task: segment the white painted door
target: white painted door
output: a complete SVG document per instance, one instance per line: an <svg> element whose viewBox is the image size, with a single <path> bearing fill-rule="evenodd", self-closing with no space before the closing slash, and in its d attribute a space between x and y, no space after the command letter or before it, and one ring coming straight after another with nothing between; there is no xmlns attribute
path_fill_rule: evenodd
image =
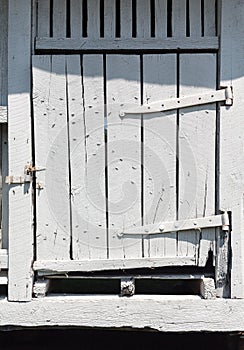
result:
<svg viewBox="0 0 244 350"><path fill-rule="evenodd" d="M153 7L150 1L133 2L126 0L120 2L119 13L114 1L103 1L103 17L101 17L101 3L94 0L87 5L86 15L78 16L76 10L82 11L79 1L74 1L69 13L63 0L56 9L54 0L52 34L43 23L46 19L42 14L49 2L41 1L37 45L38 55L33 55L33 90L35 153L35 165L46 169L37 172L36 209L36 269L60 271L91 271L95 270L166 266L205 266L210 253L215 254L215 229L179 231L149 235L143 230L146 225L178 220L185 220L215 215L217 208L217 178L218 148L216 142L217 109L215 104L207 105L149 114L131 114L121 117L121 110L144 104L203 93L217 88L217 52L215 40L215 17L209 7L213 2L206 0L204 9L200 1L155 1ZM133 235L122 235L121 233L138 226L138 232ZM71 23L71 27L60 26L60 22ZM166 9L166 3L171 3L171 8ZM81 22L88 18L87 26ZM183 47L180 51L177 43Z"/></svg>

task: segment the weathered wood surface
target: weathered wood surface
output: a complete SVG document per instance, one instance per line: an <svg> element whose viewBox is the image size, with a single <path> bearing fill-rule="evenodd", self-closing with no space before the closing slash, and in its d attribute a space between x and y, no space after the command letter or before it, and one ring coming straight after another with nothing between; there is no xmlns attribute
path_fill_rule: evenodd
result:
<svg viewBox="0 0 244 350"><path fill-rule="evenodd" d="M176 110L167 114L162 113L143 115L143 189L143 225L156 224L160 222L176 220L176 160L177 156L176 147L177 132L176 117ZM170 54L168 55L144 55L143 60L143 103L145 104L154 102L154 101L176 97L177 90L176 71L176 55ZM172 232L170 234L158 235L150 238L146 237L144 241L144 256L156 257L163 256L177 256L177 247L176 234Z"/></svg>
<svg viewBox="0 0 244 350"><path fill-rule="evenodd" d="M88 38L92 39L93 42L93 39L100 37L100 1L98 0L90 0L88 1L87 2L88 6L87 13L87 34Z"/></svg>
<svg viewBox="0 0 244 350"><path fill-rule="evenodd" d="M8 65L8 122L9 128L8 132L9 148L9 175L15 175L24 174L25 166L32 163L31 144L31 60L31 12L32 0L26 0L21 1L16 0L9 0ZM9 281L8 298L12 301L26 301L31 299L32 291L32 271L33 249L33 223L32 200L32 188L28 185L9 185Z"/></svg>
<svg viewBox="0 0 244 350"><path fill-rule="evenodd" d="M6 248L8 248L9 226L9 217L8 213L9 207L8 205L9 201L9 187L5 182L4 180L7 175L8 177L8 129L7 124L6 124L2 126L1 130L2 154L2 173L1 171L2 179L2 221L1 225L2 235L2 248L8 249Z"/></svg>
<svg viewBox="0 0 244 350"><path fill-rule="evenodd" d="M7 249L0 249L0 269L7 269L8 267L8 253Z"/></svg>
<svg viewBox="0 0 244 350"><path fill-rule="evenodd" d="M53 24L53 33L52 33L54 38L57 37L66 37L67 33L67 17L66 8L67 10L66 4L66 0L53 0L53 14L52 18Z"/></svg>
<svg viewBox="0 0 244 350"><path fill-rule="evenodd" d="M71 38L78 38L82 37L83 20L82 13L82 1L80 0L73 0L71 1L70 16L70 29L71 33L70 34Z"/></svg>
<svg viewBox="0 0 244 350"><path fill-rule="evenodd" d="M0 59L0 106L6 106L7 106L8 81L8 48L7 50L8 42L8 0L2 0L0 4ZM5 110L1 110L1 107L0 108L0 123L3 119L3 117L6 117L5 112Z"/></svg>
<svg viewBox="0 0 244 350"><path fill-rule="evenodd" d="M215 105L187 109L179 114L179 155L177 148L177 138L176 111L142 116L130 114L125 118L120 117L121 107L126 109L145 103L150 103L163 97L175 97L177 92L177 72L176 55L158 54L138 56L134 55L96 55L88 54L81 56L33 56L33 67L36 164L47 169L37 173L37 182L44 187L37 192L37 261L67 260L71 258L82 261L80 269L84 261L91 264L90 270L97 269L97 259L111 258L105 265L101 264L99 269L120 268L124 263L114 259L143 259L145 260L125 263L127 267L150 266L144 257L161 258L163 266L167 266L167 259L175 258L177 263L182 264L177 257L189 257L192 265L205 266L209 251L214 249L214 229L198 232L172 233L150 237L138 234L121 236L120 233L128 229L177 219L176 210L177 193L179 189L179 219L185 219L213 215L215 210ZM181 93L186 96L192 92L213 89L216 63L214 54L185 54L180 57L180 75ZM191 76L188 66L188 60L199 74ZM179 168L176 167L178 155ZM197 142L199 136L202 142Z"/></svg>
<svg viewBox="0 0 244 350"><path fill-rule="evenodd" d="M121 26L120 27L120 32L121 38L131 38L132 36L132 0L123 0L120 5L121 7L121 15L120 22Z"/></svg>
<svg viewBox="0 0 244 350"><path fill-rule="evenodd" d="M172 35L173 37L182 38L186 37L186 0L173 0L172 3Z"/></svg>
<svg viewBox="0 0 244 350"><path fill-rule="evenodd" d="M129 298L122 298L119 296L72 296L64 298L63 296L53 296L34 300L28 303L9 303L5 300L0 300L0 326L16 326L31 327L54 326L65 327L69 326L80 327L120 328L125 327L141 329L152 329L164 332L198 332L202 331L217 332L232 332L243 331L244 327L244 304L242 300L202 300L198 297L184 296L147 296L140 295ZM145 312L145 306L146 304L147 312Z"/></svg>
<svg viewBox="0 0 244 350"><path fill-rule="evenodd" d="M36 35L39 36L50 36L50 15L51 17L50 8L50 0L39 0L38 3L38 11L36 14L38 15L37 22L37 31Z"/></svg>
<svg viewBox="0 0 244 350"><path fill-rule="evenodd" d="M136 4L137 5L136 10L136 37L139 38L143 38L144 40L151 37L151 26L150 7L150 1L146 0L142 1L137 1Z"/></svg>
<svg viewBox="0 0 244 350"><path fill-rule="evenodd" d="M231 211L232 215L232 229L231 236L232 258L231 281L231 296L234 298L244 298L244 266L243 262L244 252L244 241L243 236L244 232L243 205L244 181L243 176L244 172L243 161L243 139L244 121L242 117L244 113L243 96L244 77L243 76L243 53L244 43L243 39L244 25L243 19L244 15L244 7L242 2L238 0L231 1L223 0L221 13L222 19L221 34L221 48L220 85L232 84L235 97L234 105L230 108L224 107L220 109L220 177L220 196L219 201L220 207Z"/></svg>
<svg viewBox="0 0 244 350"><path fill-rule="evenodd" d="M5 106L0 106L0 127L1 125L2 124L7 123L7 107Z"/></svg>
<svg viewBox="0 0 244 350"><path fill-rule="evenodd" d="M160 38L166 38L167 36L167 0L155 0L155 37Z"/></svg>
<svg viewBox="0 0 244 350"><path fill-rule="evenodd" d="M61 260L40 260L33 263L34 270L41 271L57 272L80 271L102 271L114 269L117 270L125 269L144 268L154 268L162 266L196 266L196 260L195 256L179 257L172 257L155 258L133 259L134 258L126 259L110 259L102 260L100 259L87 261L69 260L65 261Z"/></svg>
<svg viewBox="0 0 244 350"><path fill-rule="evenodd" d="M102 50L165 50L205 50L216 51L219 47L219 41L217 37L196 38L198 39L190 38L171 38L161 39L157 38L143 39L138 38L128 39L125 42L122 38L108 39L104 38L91 40L84 38L79 40L70 38L58 39L60 38L47 38L43 37L41 38L37 38L35 48L39 51L48 51L52 50L55 51L59 50L64 51L74 51L93 50L97 51Z"/></svg>
<svg viewBox="0 0 244 350"><path fill-rule="evenodd" d="M127 55L129 56L115 55L109 55L107 58L107 72L106 76L107 86L107 156L108 178L108 210L109 244L109 258L139 258L143 256L142 237L128 238L119 237L118 234L123 227L141 226L141 122L140 118L131 118L124 120L121 119L119 113L121 105L131 106L140 104L140 69L139 56Z"/></svg>
<svg viewBox="0 0 244 350"><path fill-rule="evenodd" d="M7 48L8 44L8 0L3 0L0 4L0 137L1 135L0 146L1 153L0 160L0 173L1 177L0 192L1 190L0 199L0 217L1 237L1 241L0 246L5 248L7 247L8 233L8 227L7 223L8 217L7 211L8 207L8 186L4 183L4 179L8 170L8 160L7 139L7 104L8 96L7 98L8 74L8 52Z"/></svg>
<svg viewBox="0 0 244 350"><path fill-rule="evenodd" d="M216 104L188 108L179 111L179 214L179 220L190 218L203 217L215 214L215 142L216 132L215 127L216 119ZM179 95L184 96L199 92L203 92L209 89L214 89L216 84L216 58L214 54L182 54L179 59L180 63L179 81L180 83ZM179 232L178 237L178 242L179 254L184 256L198 254L198 245L200 242L199 259L199 266L205 266L209 250L213 249L213 242L215 239L215 229L203 229L202 231L190 232Z"/></svg>
<svg viewBox="0 0 244 350"><path fill-rule="evenodd" d="M199 38L202 36L216 36L216 29L215 2L212 0L205 0L204 3L199 0L190 0L188 12L187 11L186 0L173 0L171 3L166 0L155 0L153 3L149 0L138 0L136 6L132 6L132 0L119 0L120 14L116 10L117 5L116 1L108 0L104 0L104 6L100 8L100 2L97 0L91 0L87 1L87 9L81 0L73 0L69 2L65 0L58 1L54 0L53 7L49 7L49 0L38 0L37 21L44 31L51 31L47 36L55 36L54 31L55 23L59 23L60 28L62 27L64 31L60 37L64 38L69 37L75 38L88 37L95 39L99 39L105 36L114 37L122 37L127 39L139 37L165 38L167 37L182 37L190 36ZM67 5L70 5L70 10L66 12ZM46 30L44 23L48 23ZM60 3L60 7L56 8L58 3ZM203 13L201 14L201 7L203 7ZM187 32L189 27L189 33Z"/></svg>
<svg viewBox="0 0 244 350"><path fill-rule="evenodd" d="M98 259L107 257L107 238L106 215L105 172L105 151L104 128L104 92L103 69L103 59L102 55L84 55L80 63L80 56L67 56L68 109L69 119L70 165L71 169L71 195L72 223L72 259Z"/></svg>
<svg viewBox="0 0 244 350"><path fill-rule="evenodd" d="M65 56L33 56L33 88L34 118L36 157L36 164L47 169L37 173L36 181L43 185L43 189L37 190L37 196L36 200L37 210L37 232L36 241L37 245L36 249L37 259L49 259L54 257L58 259L68 259L70 256L70 210L69 187L69 152L68 137L67 114L66 69L66 61Z"/></svg>

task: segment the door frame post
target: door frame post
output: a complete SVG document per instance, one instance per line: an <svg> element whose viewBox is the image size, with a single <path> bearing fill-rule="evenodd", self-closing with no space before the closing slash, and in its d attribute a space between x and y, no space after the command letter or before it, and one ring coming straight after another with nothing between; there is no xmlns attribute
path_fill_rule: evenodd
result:
<svg viewBox="0 0 244 350"><path fill-rule="evenodd" d="M32 0L9 0L8 51L8 117L9 133L8 137L9 151L9 175L17 176L23 174L25 166L32 163L31 117L31 65L32 7ZM31 300L32 294L32 288L33 272L32 268L33 260L33 215L32 192L31 184L13 184L9 186L9 263L8 286L8 301L27 301Z"/></svg>
<svg viewBox="0 0 244 350"><path fill-rule="evenodd" d="M234 102L232 107L221 107L220 116L220 167L219 171L220 177L220 186L219 199L220 209L229 210L232 218L231 247L232 258L231 265L231 298L244 298L244 266L243 262L244 254L244 219L243 215L244 189L243 145L244 116L243 93L244 82L243 69L243 46L244 24L243 20L244 14L244 4L239 0L222 0L220 3L220 13L221 17L220 30L220 86L233 86Z"/></svg>

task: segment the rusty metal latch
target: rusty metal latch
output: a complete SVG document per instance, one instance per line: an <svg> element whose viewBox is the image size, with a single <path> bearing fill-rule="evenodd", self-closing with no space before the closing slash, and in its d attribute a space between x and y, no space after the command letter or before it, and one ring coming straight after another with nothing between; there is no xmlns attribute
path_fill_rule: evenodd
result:
<svg viewBox="0 0 244 350"><path fill-rule="evenodd" d="M144 114L164 112L176 109L180 109L194 106L201 105L209 104L219 102L224 102L226 106L231 106L233 103L233 91L231 86L228 86L219 90L215 90L194 95L188 96L183 96L179 98L173 98L166 100L159 101L147 104L140 105L132 107L127 110L122 110L120 113L120 117L124 117L129 114Z"/></svg>
<svg viewBox="0 0 244 350"><path fill-rule="evenodd" d="M24 171L22 175L10 175L6 176L5 181L5 183L9 185L14 184L20 184L20 185L32 182L33 174L34 173L38 171L43 171L47 169L44 167L37 167L29 164L24 167Z"/></svg>
<svg viewBox="0 0 244 350"><path fill-rule="evenodd" d="M223 212L222 214L205 217L198 218L194 219L189 219L176 221L151 224L143 226L127 229L122 232L118 233L119 238L120 237L128 235L149 235L162 234L166 233L183 231L188 230L196 230L201 231L201 229L208 228L221 227L223 231L228 231L230 226L228 212Z"/></svg>

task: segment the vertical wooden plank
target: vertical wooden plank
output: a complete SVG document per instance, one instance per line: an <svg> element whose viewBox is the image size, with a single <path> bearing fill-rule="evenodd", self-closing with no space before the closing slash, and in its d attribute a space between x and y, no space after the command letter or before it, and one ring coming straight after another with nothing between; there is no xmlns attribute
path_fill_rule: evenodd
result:
<svg viewBox="0 0 244 350"><path fill-rule="evenodd" d="M0 86L0 106L7 106L8 84L8 0L1 0L0 23ZM4 178L9 174L5 173L8 171L8 150L6 146L7 142L6 138L7 136L7 129L6 125L2 125L0 129L1 139L0 143L1 151L1 193L0 202L1 208L0 219L1 221L2 247L7 248L8 236L8 228L7 221L8 215L6 211L8 207L8 186L4 182Z"/></svg>
<svg viewBox="0 0 244 350"><path fill-rule="evenodd" d="M113 0L104 0L104 37L109 38L114 38L115 36L115 17L116 19L115 12L115 3L117 3Z"/></svg>
<svg viewBox="0 0 244 350"><path fill-rule="evenodd" d="M49 37L50 35L50 0L38 0L38 10L37 14L38 14L37 24L38 30L38 34L37 32L38 37Z"/></svg>
<svg viewBox="0 0 244 350"><path fill-rule="evenodd" d="M140 131L141 127L141 118L137 115L134 119L132 114L129 118L121 119L119 115L121 106L131 106L140 104L140 65L139 56L125 55L107 55L107 73L106 77L107 83L107 146L108 152L107 156L108 180L108 213L109 235L109 258L137 258L142 257L142 241L140 236L132 237L120 237L118 234L126 227L136 226L141 226L141 135Z"/></svg>
<svg viewBox="0 0 244 350"><path fill-rule="evenodd" d="M185 37L186 35L186 0L172 0L172 36L175 37Z"/></svg>
<svg viewBox="0 0 244 350"><path fill-rule="evenodd" d="M189 0L189 7L190 27L190 37L195 38L200 38L201 36L202 31L201 20L201 0Z"/></svg>
<svg viewBox="0 0 244 350"><path fill-rule="evenodd" d="M143 189L144 195L144 225L176 220L176 127L176 112L174 111L169 113L148 115L143 116L143 123L144 135L143 139L144 151L144 159L143 163L144 169ZM176 55L172 54L162 55L143 55L143 96L144 104L149 103L163 99L167 99L176 97ZM144 256L159 257L166 256L176 256L176 233L169 233L171 234L156 235L145 241L145 249Z"/></svg>
<svg viewBox="0 0 244 350"><path fill-rule="evenodd" d="M65 56L33 56L33 90L34 112L35 142L35 156L37 165L41 167L46 167L45 171L37 172L37 183L43 184L43 189L37 190L37 196L36 200L37 210L37 235L36 239L37 245L37 259L47 260L54 259L69 259L70 255L70 216L69 195L68 146L67 123L66 79L65 78Z"/></svg>
<svg viewBox="0 0 244 350"><path fill-rule="evenodd" d="M216 36L216 17L215 0L204 0L204 36Z"/></svg>
<svg viewBox="0 0 244 350"><path fill-rule="evenodd" d="M82 36L82 7L83 1L81 0L71 0L70 3L70 18L71 34L71 38L73 38L80 39Z"/></svg>
<svg viewBox="0 0 244 350"><path fill-rule="evenodd" d="M150 0L144 0L142 1L137 1L136 3L137 7L137 11L136 15L137 15L136 21L137 25L137 31L136 36L139 38L149 38L151 35L151 31L150 33L151 27L150 7Z"/></svg>
<svg viewBox="0 0 244 350"><path fill-rule="evenodd" d="M8 236L9 228L9 217L8 213L9 207L9 189L7 184L5 184L4 180L7 175L8 177L8 129L7 124L3 125L2 126L2 141L1 139L2 145L2 182L3 180L2 187L2 247L5 249L9 248L8 247L8 240L9 234Z"/></svg>
<svg viewBox="0 0 244 350"><path fill-rule="evenodd" d="M179 123L179 220L185 219L215 215L215 167L216 105L206 105L180 110ZM182 54L180 57L180 96L202 93L209 89L215 89L216 83L216 56L213 54ZM184 256L186 255L193 256L198 254L198 244L200 232L189 231L179 232L178 245L179 255ZM209 237L215 238L215 229L203 229L200 236L207 241L200 244L208 244L205 254L208 254L209 245ZM201 256L200 265L205 265L207 257Z"/></svg>
<svg viewBox="0 0 244 350"><path fill-rule="evenodd" d="M155 0L155 37L158 38L166 38L167 36L167 0Z"/></svg>
<svg viewBox="0 0 244 350"><path fill-rule="evenodd" d="M100 0L89 0L88 2L87 0L88 12L87 28L88 30L88 37L91 38L97 39L100 38Z"/></svg>
<svg viewBox="0 0 244 350"><path fill-rule="evenodd" d="M25 164L31 164L32 160L31 147L31 84L31 68L30 63L31 51L31 0L9 0L8 63L8 114L9 136L9 175L20 175L24 173ZM8 299L12 301L26 301L31 299L32 291L32 282L33 242L33 228L32 193L30 186L11 185L9 188L9 260Z"/></svg>
<svg viewBox="0 0 244 350"><path fill-rule="evenodd" d="M240 1L236 0L231 1L223 0L222 2L221 19L222 23L220 36L221 40L220 63L220 86L232 85L234 93L234 104L230 108L221 106L220 113L220 208L231 210L232 218L231 247L232 254L231 269L231 298L244 298L244 267L243 263L244 249L244 220L243 216L244 208L244 196L243 175L244 171L243 160L243 138L244 122L243 117L244 113L243 96L244 77L243 76L243 55L244 13L244 6Z"/></svg>
<svg viewBox="0 0 244 350"><path fill-rule="evenodd" d="M66 0L53 0L53 37L66 38L67 25L66 20Z"/></svg>
<svg viewBox="0 0 244 350"><path fill-rule="evenodd" d="M79 259L77 260L107 258L107 252L106 202L105 187L105 153L104 130L104 93L103 70L103 59L102 55L84 55L82 63L83 71L82 70L83 77L81 82L80 61L79 56L67 56L69 116L70 130L71 177L72 209L73 243L73 259Z"/></svg>
<svg viewBox="0 0 244 350"><path fill-rule="evenodd" d="M121 8L121 37L124 38L131 38L132 36L132 0L121 0L120 4Z"/></svg>
<svg viewBox="0 0 244 350"><path fill-rule="evenodd" d="M0 126L0 134L1 138L0 145L0 248L2 248L2 239L3 241L2 232L2 199L3 185L2 164L2 131L2 126Z"/></svg>
<svg viewBox="0 0 244 350"><path fill-rule="evenodd" d="M0 75L0 105L5 106L7 105L7 93L8 71L8 2L7 0L1 0L0 23Z"/></svg>

